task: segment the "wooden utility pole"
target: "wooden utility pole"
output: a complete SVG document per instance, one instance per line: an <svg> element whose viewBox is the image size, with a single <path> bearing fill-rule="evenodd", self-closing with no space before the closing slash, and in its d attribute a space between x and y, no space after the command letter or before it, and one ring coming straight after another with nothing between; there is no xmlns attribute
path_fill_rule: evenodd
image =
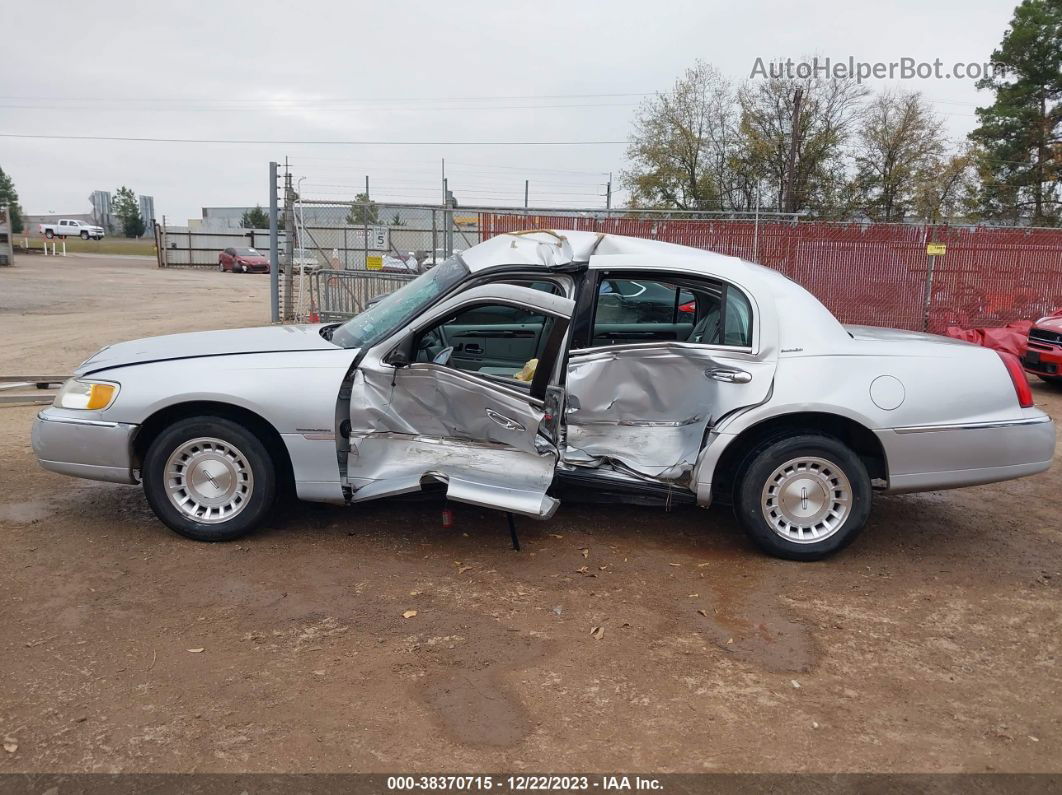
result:
<svg viewBox="0 0 1062 795"><path fill-rule="evenodd" d="M794 96L790 148L787 165L787 174L784 207L785 211L791 213L796 212L795 177L797 164L800 130L800 118L803 88L797 87Z"/></svg>

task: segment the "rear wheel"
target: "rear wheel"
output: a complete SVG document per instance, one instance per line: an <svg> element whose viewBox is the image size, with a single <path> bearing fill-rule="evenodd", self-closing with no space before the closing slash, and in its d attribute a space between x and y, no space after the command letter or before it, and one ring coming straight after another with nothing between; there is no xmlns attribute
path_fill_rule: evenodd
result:
<svg viewBox="0 0 1062 795"><path fill-rule="evenodd" d="M1062 385L1062 376L1050 376L1038 374L1037 375L1038 378L1046 383L1054 385Z"/></svg>
<svg viewBox="0 0 1062 795"><path fill-rule="evenodd" d="M269 513L276 497L276 474L275 465L266 447L247 429L235 422L219 417L202 416L181 420L164 431L152 442L144 459L143 484L148 501L158 518L179 534L199 541L225 541L240 537L258 527Z"/></svg>
<svg viewBox="0 0 1062 795"><path fill-rule="evenodd" d="M737 488L736 513L748 536L763 551L774 556L792 560L817 560L838 551L853 540L867 521L871 504L870 478L861 460L848 448L836 439L818 434L805 434L767 442L753 453Z"/></svg>
<svg viewBox="0 0 1062 795"><path fill-rule="evenodd" d="M55 236L54 232L51 230L46 230L45 235L47 239L53 239Z"/></svg>

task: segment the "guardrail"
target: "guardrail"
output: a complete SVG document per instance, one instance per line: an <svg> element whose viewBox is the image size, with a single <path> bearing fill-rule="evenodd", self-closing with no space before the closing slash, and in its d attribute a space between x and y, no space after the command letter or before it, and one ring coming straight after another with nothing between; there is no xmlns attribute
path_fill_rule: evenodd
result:
<svg viewBox="0 0 1062 795"><path fill-rule="evenodd" d="M345 320L363 311L372 299L398 289L418 274L359 270L318 270L310 274L313 312L317 314L320 322L329 322Z"/></svg>
<svg viewBox="0 0 1062 795"><path fill-rule="evenodd" d="M0 405L17 405L21 404L42 405L53 403L55 393L49 394L44 391L67 380L68 376L39 375L20 375L8 376L0 375Z"/></svg>

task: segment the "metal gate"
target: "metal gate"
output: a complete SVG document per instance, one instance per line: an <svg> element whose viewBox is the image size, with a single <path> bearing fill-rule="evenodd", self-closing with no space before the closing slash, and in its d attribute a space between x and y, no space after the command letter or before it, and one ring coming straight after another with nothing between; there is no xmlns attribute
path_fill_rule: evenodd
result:
<svg viewBox="0 0 1062 795"><path fill-rule="evenodd" d="M414 278L417 274L409 274L351 270L320 270L311 274L311 304L309 315L310 322L329 322L345 320L363 311L371 300L396 290Z"/></svg>

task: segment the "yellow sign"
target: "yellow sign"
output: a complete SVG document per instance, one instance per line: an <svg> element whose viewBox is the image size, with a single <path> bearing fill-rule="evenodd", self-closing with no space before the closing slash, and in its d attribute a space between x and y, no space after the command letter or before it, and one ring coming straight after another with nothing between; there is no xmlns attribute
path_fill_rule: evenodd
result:
<svg viewBox="0 0 1062 795"><path fill-rule="evenodd" d="M928 256L943 256L946 252L946 245L938 243L928 243L926 249Z"/></svg>
<svg viewBox="0 0 1062 795"><path fill-rule="evenodd" d="M367 270L378 271L382 270L383 266L383 259L382 255L368 255L366 258L366 266Z"/></svg>

